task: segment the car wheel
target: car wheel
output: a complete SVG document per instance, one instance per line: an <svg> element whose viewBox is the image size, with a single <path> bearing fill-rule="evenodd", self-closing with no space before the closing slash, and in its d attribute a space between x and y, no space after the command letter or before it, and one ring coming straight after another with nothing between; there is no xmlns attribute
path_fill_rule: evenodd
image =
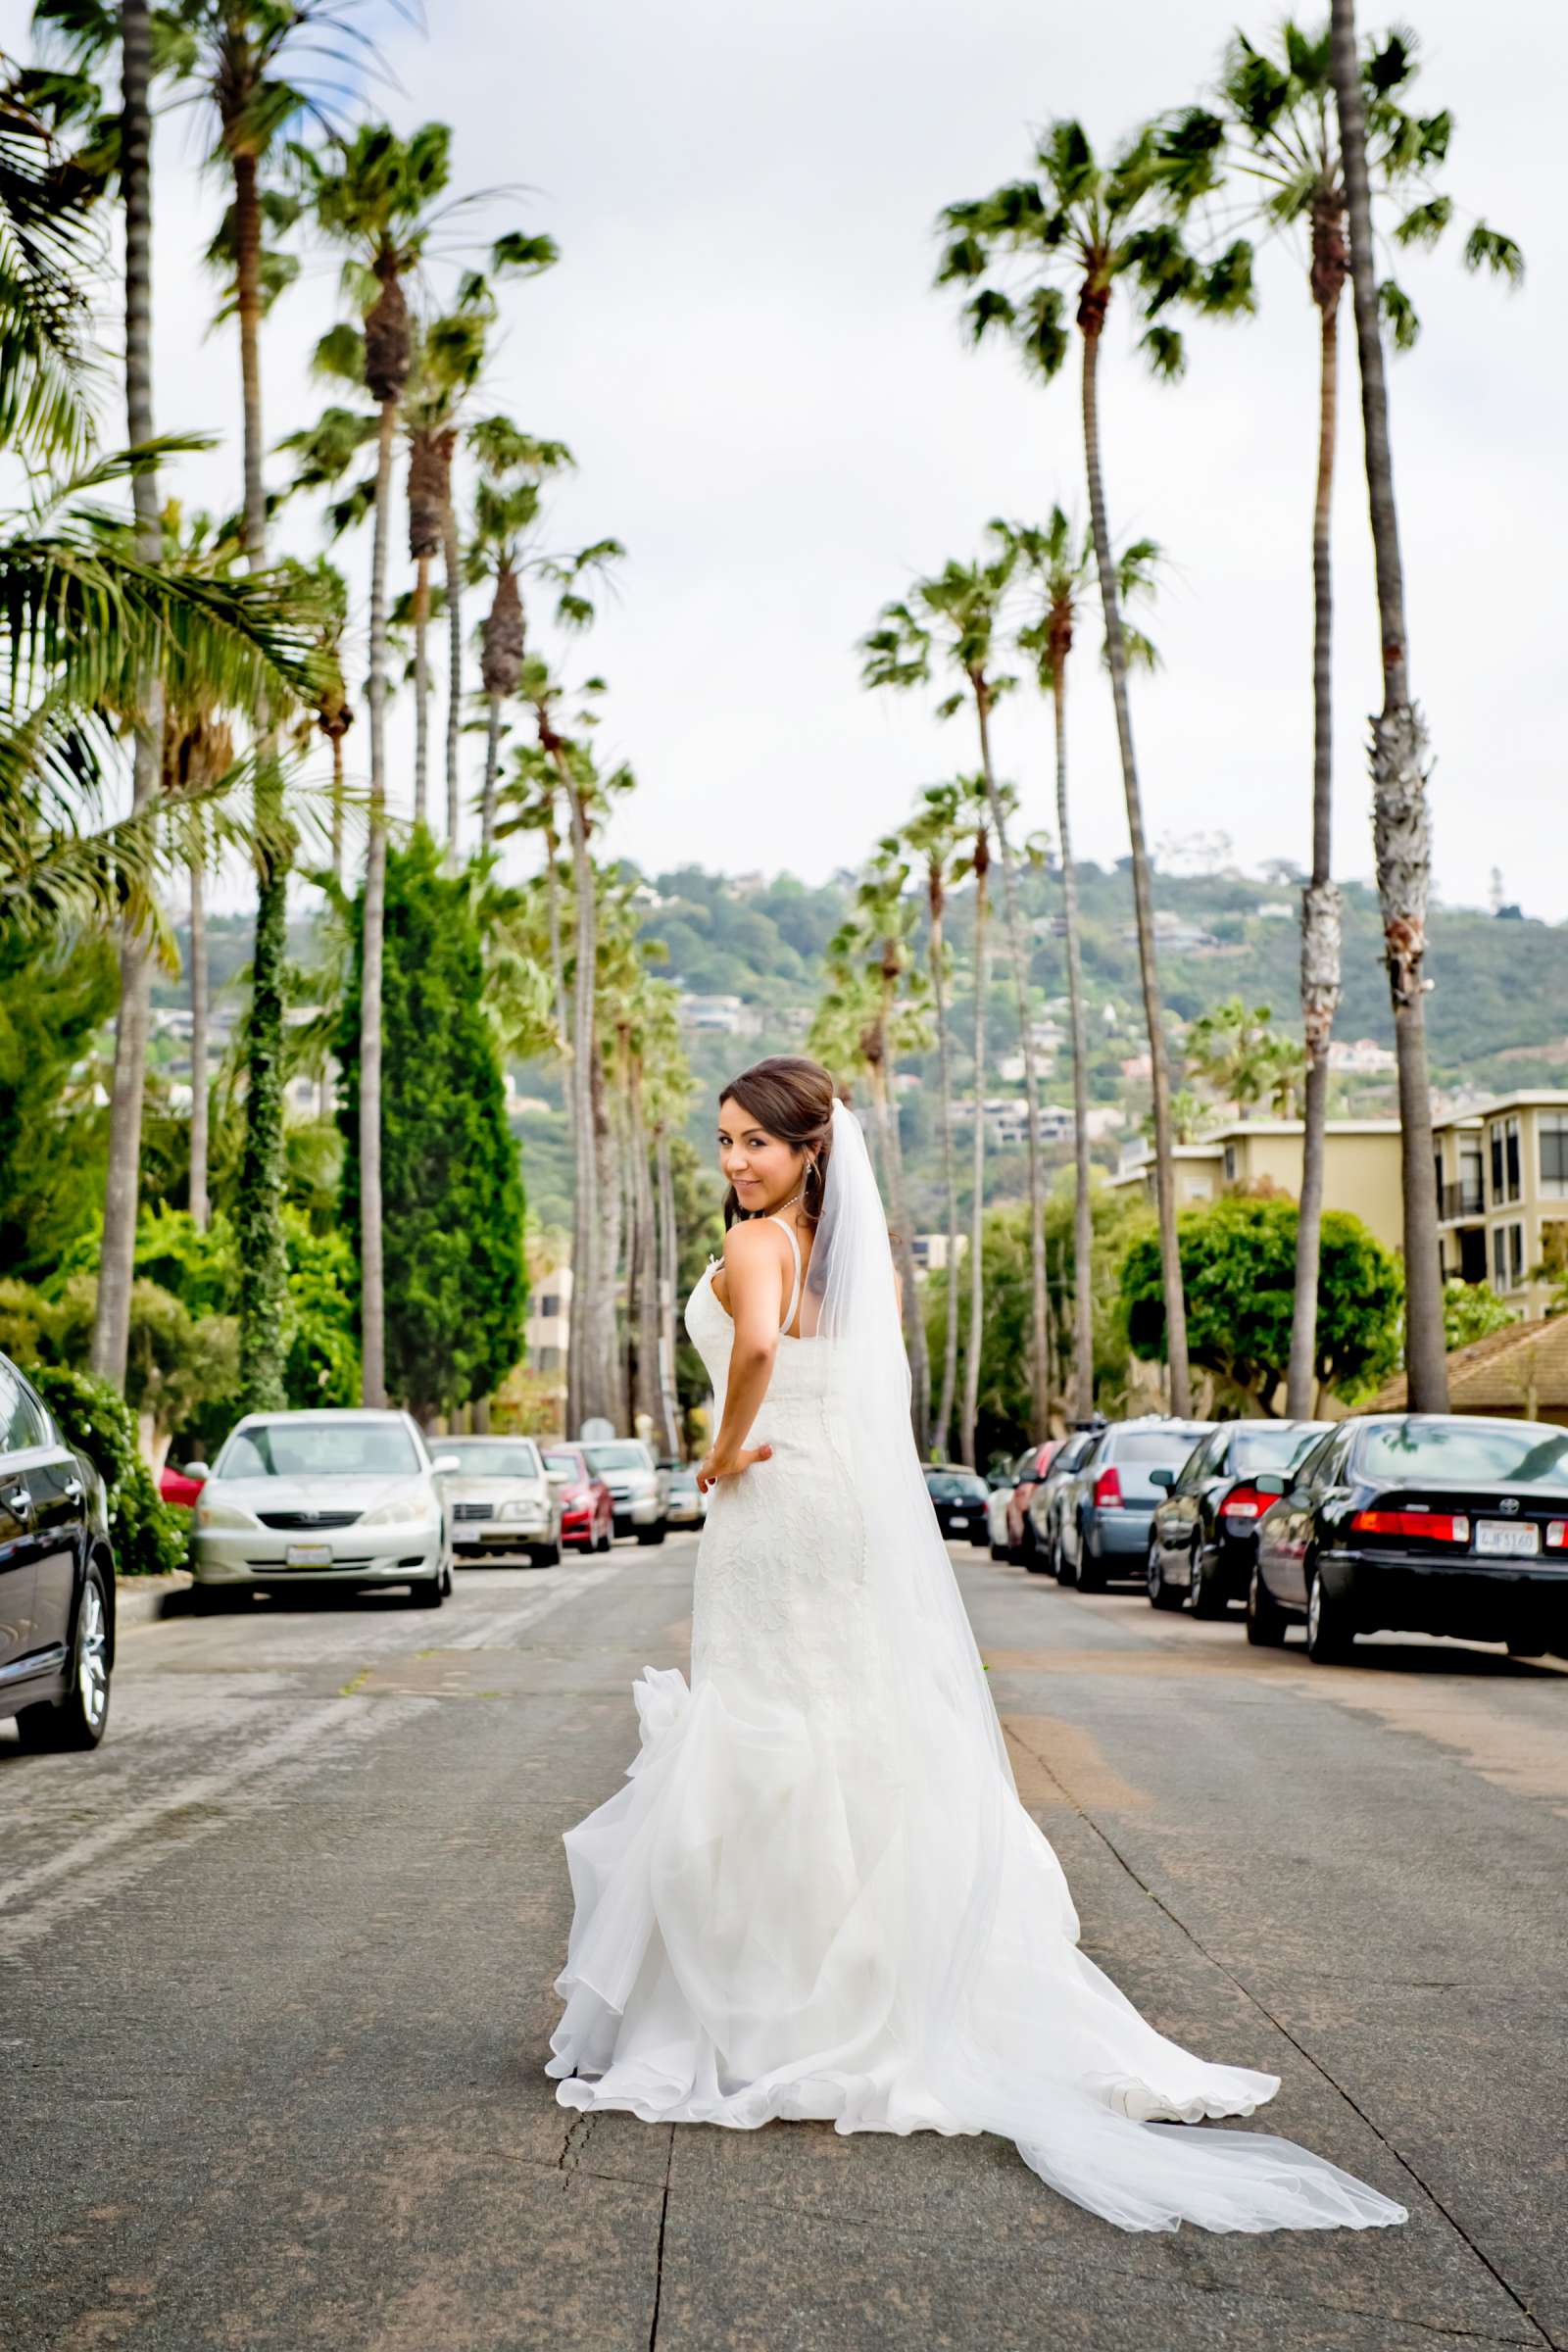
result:
<svg viewBox="0 0 1568 2352"><path fill-rule="evenodd" d="M233 1605L234 1594L231 1589L223 1586L198 1583L192 1587L191 1598L193 1611L198 1616L213 1616L227 1613Z"/></svg>
<svg viewBox="0 0 1568 2352"><path fill-rule="evenodd" d="M1250 1644L1261 1646L1281 1646L1286 1639L1287 1619L1265 1585L1258 1564L1254 1561L1251 1571L1247 1599L1246 1616L1247 1635Z"/></svg>
<svg viewBox="0 0 1568 2352"><path fill-rule="evenodd" d="M1191 1580L1189 1592L1189 1604L1194 1615L1199 1618L1211 1619L1222 1617L1226 1610L1226 1603L1213 1575L1204 1571L1200 1546L1195 1544L1191 1556Z"/></svg>
<svg viewBox="0 0 1568 2352"><path fill-rule="evenodd" d="M594 1542L592 1546L593 1550L599 1553L608 1553L612 1547L612 1532L606 1528Z"/></svg>
<svg viewBox="0 0 1568 2352"><path fill-rule="evenodd" d="M563 1549L559 1543L552 1543L547 1544L531 1547L529 1554L530 1564L535 1567L554 1567L560 1564Z"/></svg>
<svg viewBox="0 0 1568 2352"><path fill-rule="evenodd" d="M110 1698L108 1605L103 1576L96 1563L89 1562L78 1608L70 1686L62 1700L25 1707L18 1713L18 1732L24 1745L34 1749L84 1751L98 1747L107 1726Z"/></svg>
<svg viewBox="0 0 1568 2352"><path fill-rule="evenodd" d="M449 1553L443 1564L440 1582L442 1597L451 1597L455 1590L453 1560Z"/></svg>
<svg viewBox="0 0 1568 2352"><path fill-rule="evenodd" d="M649 1546L661 1544L664 1542L666 1530L664 1522L662 1520L653 1526L639 1527L636 1531L638 1545Z"/></svg>
<svg viewBox="0 0 1568 2352"><path fill-rule="evenodd" d="M1168 1611L1180 1609L1184 1595L1168 1583L1164 1574L1162 1547L1156 1541L1151 1544L1147 1568L1147 1591L1151 1604L1157 1609Z"/></svg>
<svg viewBox="0 0 1568 2352"><path fill-rule="evenodd" d="M1076 1588L1084 1593L1096 1592L1103 1589L1105 1579L1102 1566L1095 1557L1091 1548L1087 1529L1080 1527L1076 1567Z"/></svg>
<svg viewBox="0 0 1568 2352"><path fill-rule="evenodd" d="M442 1573L438 1572L435 1576L415 1580L410 1587L410 1605L426 1609L436 1609L442 1605L445 1595Z"/></svg>
<svg viewBox="0 0 1568 2352"><path fill-rule="evenodd" d="M1008 1550L1006 1544L991 1540L989 1544L990 1556L994 1562L1006 1562L1008 1555Z"/></svg>
<svg viewBox="0 0 1568 2352"><path fill-rule="evenodd" d="M1348 1658L1356 1633L1345 1602L1326 1589L1321 1574L1314 1568L1308 1585L1306 1639L1308 1654L1316 1663L1337 1663Z"/></svg>
<svg viewBox="0 0 1568 2352"><path fill-rule="evenodd" d="M1545 1655L1545 1645L1539 1636L1518 1636L1509 1639L1506 1645L1508 1655L1522 1659L1538 1659Z"/></svg>

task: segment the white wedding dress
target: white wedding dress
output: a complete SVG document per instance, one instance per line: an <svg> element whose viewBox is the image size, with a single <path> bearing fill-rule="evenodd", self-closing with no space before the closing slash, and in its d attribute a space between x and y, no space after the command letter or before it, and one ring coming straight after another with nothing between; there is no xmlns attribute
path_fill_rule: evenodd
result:
<svg viewBox="0 0 1568 2352"><path fill-rule="evenodd" d="M647 1668L634 1687L642 1741L623 1788L565 1838L575 1910L549 2070L564 2106L627 2111L645 2120L754 2128L775 2118L831 2120L839 2131L1002 2132L1044 2180L1127 2229L1368 2227L1403 2221L1404 2210L1328 2162L1270 2134L1180 2129L1205 2118L1248 2116L1279 2088L1275 2076L1203 2062L1156 2033L1077 1946L1078 1918L1053 1847L1017 1800L989 1691L908 1436L906 1380L889 1400L886 1332L874 1356L843 1329L780 1341L772 1378L749 1444L769 1443L771 1458L714 1487L697 1559L690 1690L679 1671ZM686 1326L722 1398L733 1327L711 1289L711 1263L687 1302ZM858 1126L838 1108L828 1199L850 1176L875 1194ZM855 1248L869 1248L863 1196Z"/></svg>

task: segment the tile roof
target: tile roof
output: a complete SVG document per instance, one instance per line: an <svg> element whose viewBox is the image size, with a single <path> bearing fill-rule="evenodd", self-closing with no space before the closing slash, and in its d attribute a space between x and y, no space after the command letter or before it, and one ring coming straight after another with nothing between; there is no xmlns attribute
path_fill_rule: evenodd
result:
<svg viewBox="0 0 1568 2352"><path fill-rule="evenodd" d="M1447 1358L1450 1410L1463 1413L1568 1417L1568 1313L1546 1319L1514 1323L1452 1351ZM1407 1397L1406 1378L1401 1372L1359 1409L1373 1411L1405 1409Z"/></svg>

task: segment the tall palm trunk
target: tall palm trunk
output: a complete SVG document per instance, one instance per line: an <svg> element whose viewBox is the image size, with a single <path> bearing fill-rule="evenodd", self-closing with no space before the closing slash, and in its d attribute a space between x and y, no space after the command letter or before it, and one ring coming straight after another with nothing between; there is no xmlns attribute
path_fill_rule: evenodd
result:
<svg viewBox="0 0 1568 2352"><path fill-rule="evenodd" d="M331 763L330 799L331 818L331 860L334 879L341 885L343 877L344 858L345 779L343 742L346 727L334 724L329 733Z"/></svg>
<svg viewBox="0 0 1568 2352"><path fill-rule="evenodd" d="M1073 1404L1074 1418L1087 1421L1094 1406L1094 1366L1092 1290L1093 1226L1088 1118L1087 1047L1076 871L1071 844L1066 721L1066 662L1071 643L1071 617L1054 614L1052 645L1057 831L1061 865L1065 959L1072 1055L1075 1154L1074 1229Z"/></svg>
<svg viewBox="0 0 1568 2352"><path fill-rule="evenodd" d="M569 1081L574 1170L572 1311L568 1356L568 1436L574 1435L584 1418L604 1411L607 1368L599 1351L603 1320L600 1308L600 1221L592 1079L595 1056L596 903L585 808L561 749L546 741L562 774L570 815L575 909L571 1048Z"/></svg>
<svg viewBox="0 0 1568 2352"><path fill-rule="evenodd" d="M1340 990L1341 894L1332 879L1332 500L1337 445L1339 302L1348 266L1341 198L1333 190L1321 189L1313 207L1311 286L1320 320L1320 369L1317 468L1312 536L1314 598L1313 687L1314 742L1311 882L1302 895L1300 985L1305 1054L1302 1157L1293 1320L1285 1410L1288 1418L1309 1419L1315 1404L1316 1328L1327 1111L1330 1082L1329 1050Z"/></svg>
<svg viewBox="0 0 1568 2352"><path fill-rule="evenodd" d="M206 1231L210 1220L209 1178L209 1078L210 977L206 912L204 845L199 835L189 861L189 971L191 1025L191 1102L189 1135L189 1211L198 1230Z"/></svg>
<svg viewBox="0 0 1568 2352"><path fill-rule="evenodd" d="M595 1357L602 1385L598 1407L618 1429L625 1426L628 1407L624 1360L616 1347L616 1309L624 1221L618 1126L618 1101L607 1084L603 1055L596 1036L592 1062L591 1101L600 1233L597 1261L598 1290L594 1303Z"/></svg>
<svg viewBox="0 0 1568 2352"><path fill-rule="evenodd" d="M480 855L488 858L493 852L497 802L499 754L503 728L503 708L500 696L492 693L488 698L485 763L482 790Z"/></svg>
<svg viewBox="0 0 1568 2352"><path fill-rule="evenodd" d="M943 927L944 894L940 863L933 863L930 879L930 964L938 1046L943 1179L947 1209L946 1322L941 1389L932 1437L933 1458L947 1459L956 1385L958 1322L958 1212L956 1171L953 1148L951 1059L947 1012Z"/></svg>
<svg viewBox="0 0 1568 2352"><path fill-rule="evenodd" d="M1168 1061L1154 942L1151 881L1127 685L1127 656L1103 488L1098 414L1098 364L1107 293L1090 285L1081 298L1078 320L1083 336L1082 419L1093 536L1102 600L1130 839L1134 903L1144 1005L1150 1048L1158 1214L1171 1411L1183 1416L1191 1412L1191 1384L1187 1348L1187 1329L1177 1228Z"/></svg>
<svg viewBox="0 0 1568 2352"><path fill-rule="evenodd" d="M464 654L462 627L462 561L455 507L449 492L443 511L442 539L448 624L448 690L446 743L447 842L454 860L461 856L461 754Z"/></svg>
<svg viewBox="0 0 1568 2352"><path fill-rule="evenodd" d="M386 868L386 821L387 568L394 456L399 402L388 398L381 403L374 514L369 627L369 676L370 780L363 925L359 1096L360 1196L362 1302L362 1398L368 1408L386 1405L386 1313L383 1264L381 1121L382 1007Z"/></svg>
<svg viewBox="0 0 1568 2352"><path fill-rule="evenodd" d="M928 1350L907 1210L891 1034L892 990L899 965L891 954L883 968L883 993L879 1012L876 1055L871 1064L873 1095L882 1131L884 1167L903 1299L906 1340L910 1369L910 1421L917 1450L923 1460L929 1452L930 1375Z"/></svg>
<svg viewBox="0 0 1568 2352"><path fill-rule="evenodd" d="M984 1341L983 1231L985 1136L984 1122L987 879L989 849L983 831L976 839L974 858L976 884L973 959L975 998L973 1035L974 1079L969 1307L959 1432L959 1458L967 1467L976 1467L976 1431L980 1374Z"/></svg>
<svg viewBox="0 0 1568 2352"><path fill-rule="evenodd" d="M682 1452L682 1437L675 1378L677 1245L671 1152L667 1127L661 1121L657 1132L655 1151L657 1194L659 1267L659 1379L662 1420L666 1449L673 1457Z"/></svg>
<svg viewBox="0 0 1568 2352"><path fill-rule="evenodd" d="M1381 335L1361 89L1352 0L1332 0L1332 52L1348 220L1367 478L1381 627L1384 704L1374 725L1372 760L1375 854L1395 1023L1401 1131L1407 1389L1410 1408L1426 1412L1446 1410L1447 1386L1422 974L1431 852L1426 789L1428 741L1424 718L1410 697L1403 585Z"/></svg>
<svg viewBox="0 0 1568 2352"><path fill-rule="evenodd" d="M499 758L505 700L516 691L525 650L525 618L516 575L511 564L503 560L498 568L490 613L485 620L481 674L488 701L486 755L481 804L481 856L492 854L497 810Z"/></svg>
<svg viewBox="0 0 1568 2352"><path fill-rule="evenodd" d="M274 737L268 731L259 748L257 799L271 837L257 853L257 911L246 1060L245 1128L236 1202L239 1252L240 1401L245 1409L274 1409L285 1403L287 1252L281 1213L285 1169L283 1123L283 1007L288 862L279 835L280 800ZM260 358L262 222L256 157L242 148L232 155L237 298L243 406L244 535L248 566L254 571L265 565L267 522Z"/></svg>
<svg viewBox="0 0 1568 2352"><path fill-rule="evenodd" d="M627 1102L630 1185L635 1236L633 1257L637 1272L636 1293L628 1318L636 1331L636 1379L633 1400L636 1413L646 1416L651 1432L662 1436L660 1371L660 1311L656 1226L650 1168L649 1141L644 1117L641 1056L634 1053L630 1060Z"/></svg>
<svg viewBox="0 0 1568 2352"><path fill-rule="evenodd" d="M427 658L427 642L430 597L429 557L422 553L416 559L413 612L415 710L415 760L413 819L416 826L426 826L428 817L429 675Z"/></svg>
<svg viewBox="0 0 1568 2352"><path fill-rule="evenodd" d="M103 1231L90 1368L118 1389L124 1388L139 1190L139 1162L151 1004L151 957L145 928L127 916L120 937L120 999L116 1029ZM137 447L155 438L151 366L152 331L151 28L147 0L125 0L122 10L122 182L124 202L125 378L128 440ZM147 678L135 732L133 794L135 808L145 808L157 794L162 764L162 699L157 680ZM160 544L159 498L154 470L137 472L132 485L138 548L144 561L157 562Z"/></svg>
<svg viewBox="0 0 1568 2352"><path fill-rule="evenodd" d="M545 833L547 856L545 876L548 931L554 1004L558 1033L564 1043L567 1033L567 1013L560 914L560 884L557 860L560 846L552 825L547 825Z"/></svg>
<svg viewBox="0 0 1568 2352"><path fill-rule="evenodd" d="M1017 999L1021 1049L1024 1062L1028 1142L1031 1275L1031 1383L1036 1442L1043 1442L1049 1432L1051 1390L1044 1185L1040 1136L1041 1112L1038 1067L1029 997L1029 956L1001 796L996 783L990 736L990 692L983 677L973 676L983 770L1003 879L1003 899Z"/></svg>

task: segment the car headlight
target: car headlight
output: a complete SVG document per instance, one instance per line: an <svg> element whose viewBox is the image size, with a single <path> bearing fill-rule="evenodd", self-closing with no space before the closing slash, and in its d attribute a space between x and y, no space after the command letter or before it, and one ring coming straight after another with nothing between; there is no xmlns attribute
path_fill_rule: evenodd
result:
<svg viewBox="0 0 1568 2352"><path fill-rule="evenodd" d="M216 1530L234 1530L255 1528L258 1523L250 1514L234 1506L216 1500L200 1499L195 1508L195 1523L198 1528Z"/></svg>
<svg viewBox="0 0 1568 2352"><path fill-rule="evenodd" d="M395 1497L364 1515L361 1524L368 1527L397 1525L427 1522L435 1516L435 1503L421 1493Z"/></svg>
<svg viewBox="0 0 1568 2352"><path fill-rule="evenodd" d="M498 1518L516 1520L537 1518L543 1507L542 1503L533 1499L514 1499L501 1502L495 1514Z"/></svg>

